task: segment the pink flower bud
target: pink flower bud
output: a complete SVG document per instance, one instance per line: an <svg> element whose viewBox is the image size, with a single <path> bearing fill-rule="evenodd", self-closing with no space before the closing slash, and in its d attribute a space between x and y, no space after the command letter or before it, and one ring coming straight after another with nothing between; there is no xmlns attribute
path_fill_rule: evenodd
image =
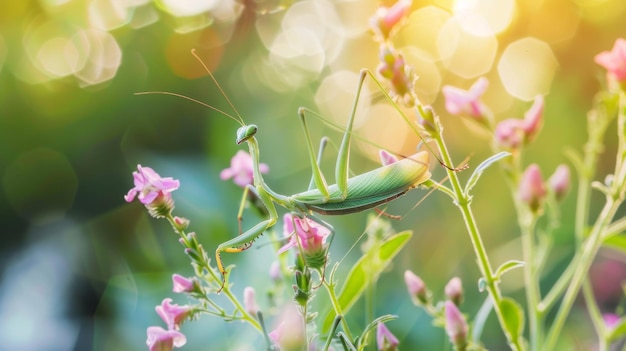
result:
<svg viewBox="0 0 626 351"><path fill-rule="evenodd" d="M189 279L177 274L172 275L173 287L173 292L180 293L186 293L194 291L194 281L191 279Z"/></svg>
<svg viewBox="0 0 626 351"><path fill-rule="evenodd" d="M270 266L269 273L270 278L275 282L279 282L282 277L282 274L280 264L278 261L274 261Z"/></svg>
<svg viewBox="0 0 626 351"><path fill-rule="evenodd" d="M389 330L383 323L378 323L377 326L376 340L377 340L378 351L395 351L399 342L398 340Z"/></svg>
<svg viewBox="0 0 626 351"><path fill-rule="evenodd" d="M444 314L445 314L445 328L451 342L451 343L455 345L457 349L465 349L467 342L468 325L467 324L464 317L459 310L455 304L451 301L446 301Z"/></svg>
<svg viewBox="0 0 626 351"><path fill-rule="evenodd" d="M259 310L257 303L256 305L255 294L255 290L251 287L246 287L243 292L243 301L244 307L248 313L256 317L257 313Z"/></svg>
<svg viewBox="0 0 626 351"><path fill-rule="evenodd" d="M526 170L522 176L518 190L518 194L521 201L530 207L533 212L537 212L541 209L542 202L546 194L546 190L539 167L535 164L531 164Z"/></svg>
<svg viewBox="0 0 626 351"><path fill-rule="evenodd" d="M594 61L603 67L607 70L607 78L616 80L618 82L622 82L626 81L626 40L619 38L615 42L612 51L605 51L595 56Z"/></svg>
<svg viewBox="0 0 626 351"><path fill-rule="evenodd" d="M459 277L453 277L447 284L444 290L446 297L456 305L460 307L463 297L463 293L462 282Z"/></svg>
<svg viewBox="0 0 626 351"><path fill-rule="evenodd" d="M174 219L174 225L176 228L176 229L181 231L186 230L190 223L190 220L186 218L182 217L175 216Z"/></svg>
<svg viewBox="0 0 626 351"><path fill-rule="evenodd" d="M422 304L428 303L429 298L427 290L424 281L412 272L407 269L404 274L404 278L409 294L415 303Z"/></svg>
<svg viewBox="0 0 626 351"><path fill-rule="evenodd" d="M147 340L146 342L148 346L150 351L170 351L175 347L179 348L185 345L186 341L186 337L180 332L175 330L166 330L160 327L156 326L152 326L147 328Z"/></svg>
<svg viewBox="0 0 626 351"><path fill-rule="evenodd" d="M549 179L548 183L550 188L554 194L556 199L559 200L563 199L569 189L570 183L570 175L569 168L565 165L559 165L552 176Z"/></svg>
<svg viewBox="0 0 626 351"><path fill-rule="evenodd" d="M412 4L412 0L400 0L389 8L383 6L379 7L375 15L370 20L370 26L375 33L379 40L384 41L388 39L391 31L408 13Z"/></svg>

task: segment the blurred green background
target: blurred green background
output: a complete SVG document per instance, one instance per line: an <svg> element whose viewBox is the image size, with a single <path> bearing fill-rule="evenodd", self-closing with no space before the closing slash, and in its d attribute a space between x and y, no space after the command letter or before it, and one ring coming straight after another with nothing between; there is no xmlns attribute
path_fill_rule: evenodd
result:
<svg viewBox="0 0 626 351"><path fill-rule="evenodd" d="M339 123L346 121L360 68L376 69L379 49L367 27L378 1L276 1L26 0L0 3L0 248L0 350L145 350L146 327L163 324L153 308L171 293L171 273L191 275L191 268L167 222L151 219L139 203L127 204L123 199L138 163L181 181L181 189L175 192L176 214L191 219L191 227L208 251L237 233L236 215L242 190L218 177L240 146L234 145L236 123L196 103L166 95L135 96L135 92L168 90L234 113L189 50L195 47L247 123L258 123L262 159L271 169L265 180L277 191L288 195L305 189L311 176L296 109L304 105ZM419 97L442 115L446 138L457 163L468 157L473 168L489 154L489 136L480 134L470 122L446 115L440 89L447 84L467 89L480 76L487 76L491 83L484 100L499 118L522 117L536 94L547 94L544 129L528 150L525 163L538 162L547 178L564 159L563 150L580 149L585 140L586 113L604 78L603 70L592 61L595 54L611 49L616 38L626 36L626 3L622 0L414 1L412 14L394 39L420 78L415 85ZM416 235L378 284L376 314L398 314L399 318L387 326L400 338L403 350L436 350L448 348L444 332L431 326L431 318L411 304L401 277L410 268L440 297L446 282L454 275L462 277L467 295L462 311L474 317L485 296L475 289L479 273L461 218L449 200L436 192L412 209L427 193L419 189L389 205L388 212L407 216L393 223L396 229L413 229ZM494 265L521 257L512 203L497 169L490 170L475 189L474 209ZM398 153L411 154L419 142L371 85L359 114L356 133ZM248 326L207 317L182 327L189 340L184 350L257 350L261 339ZM255 287L260 306L267 307L268 269L275 256L264 238L243 254L223 256L227 263L238 265L231 277L239 294L247 284ZM622 257L603 250L591 274L602 311L613 311L623 295L619 284L626 276ZM544 281L547 290L572 255L574 196L570 194L563 205L563 221ZM364 229L367 213L327 219L337 230L331 254L333 261L341 259ZM591 349L595 339L582 306L577 307L564 334L563 349ZM376 150L364 143L355 143L351 166L356 173L376 167ZM491 318L482 341L492 350L506 349L504 338ZM504 293L524 300L519 271L502 280ZM309 122L315 139L328 134L336 143L341 135L313 117ZM611 166L614 138L611 134L599 173L602 177ZM325 155L324 169L331 175L336 151L333 145ZM355 308L353 322L363 326L361 304ZM342 267L346 271L359 253L351 252ZM442 179L444 172L434 164L434 179ZM602 198L594 197L593 213L597 212ZM246 216L247 225L259 219L252 213ZM174 302L187 303L180 295Z"/></svg>

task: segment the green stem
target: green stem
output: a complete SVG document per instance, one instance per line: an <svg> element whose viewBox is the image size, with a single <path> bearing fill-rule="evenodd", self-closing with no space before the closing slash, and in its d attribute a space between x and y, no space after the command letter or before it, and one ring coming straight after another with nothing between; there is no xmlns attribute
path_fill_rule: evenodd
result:
<svg viewBox="0 0 626 351"><path fill-rule="evenodd" d="M460 210L470 237L471 242L478 262L479 268L487 284L487 290L493 301L493 307L502 328L510 344L514 349L519 351L524 350L523 344L517 336L511 335L507 332L504 316L501 307L502 296L493 273L484 244L483 243L472 212L468 195L464 193L457 175L454 170L447 169L448 176L452 185L456 198L456 204ZM444 142L440 132L434 138L443 159L444 164L449 165L453 165L450 155Z"/></svg>
<svg viewBox="0 0 626 351"><path fill-rule="evenodd" d="M554 321L546 339L545 350L552 350L554 347L564 325L566 319L582 284L602 242L602 236L622 201L618 201L613 197L607 196L607 201L589 237L584 244L581 256L579 262L572 262L576 267L570 284L564 296Z"/></svg>
<svg viewBox="0 0 626 351"><path fill-rule="evenodd" d="M223 288L223 292L228 298L236 309L242 315L241 319L248 322L256 329L260 332L263 332L261 325L255 318L251 316L232 293L227 283ZM205 267L208 272L210 273L212 278L209 282L219 282L221 281L216 272L209 264L206 259L206 252L198 252L201 262L197 262L201 267ZM176 228L173 217L171 213L166 217L176 232L182 239L183 245L186 247L191 248L191 244L184 231ZM205 296L205 300L211 304L211 300ZM204 251L200 245L198 245L199 251Z"/></svg>
<svg viewBox="0 0 626 351"><path fill-rule="evenodd" d="M324 286L326 289L335 313L338 316L344 316L341 306L338 300L334 290L334 285L329 284L326 278L323 282ZM345 334L351 342L354 340L350 332L348 323L347 323L345 318L341 318L341 323Z"/></svg>
<svg viewBox="0 0 626 351"><path fill-rule="evenodd" d="M530 349L537 351L541 343L542 337L541 333L542 329L541 315L537 307L541 296L537 282L537 274L535 254L534 229L536 222L536 217L530 212L525 214L519 214L520 218L521 238L522 243L524 260L527 264L524 268L524 281L526 289L526 296L529 324L529 329Z"/></svg>

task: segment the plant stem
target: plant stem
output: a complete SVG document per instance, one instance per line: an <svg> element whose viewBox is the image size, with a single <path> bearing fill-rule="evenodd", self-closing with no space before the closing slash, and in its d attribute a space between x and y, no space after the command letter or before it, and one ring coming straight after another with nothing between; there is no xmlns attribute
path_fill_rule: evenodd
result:
<svg viewBox="0 0 626 351"><path fill-rule="evenodd" d="M334 285L329 284L326 279L322 282L328 293L332 305L336 315L344 315L334 290ZM345 318L341 318L341 323L345 334L348 339L352 342L354 341L350 332L348 323L347 323Z"/></svg>
<svg viewBox="0 0 626 351"><path fill-rule="evenodd" d="M524 350L523 344L517 336L510 335L508 334L503 313L500 306L501 306L502 297L491 267L485 247L483 243L472 212L468 195L464 193L457 175L454 170L447 169L448 176L452 185L456 198L456 204L460 211L464 219L477 260L481 272L487 284L487 289L493 301L493 307L502 328L512 348L519 351ZM441 134L441 132L433 136L445 164L449 166L453 164L450 156Z"/></svg>
<svg viewBox="0 0 626 351"><path fill-rule="evenodd" d="M587 275L589 269L602 242L602 235L605 231L618 208L621 202L612 197L607 196L607 201L589 237L584 244L582 253L578 262L571 262L576 267L570 284L565 294L554 321L546 339L545 350L552 350L555 345L563 326L580 288Z"/></svg>

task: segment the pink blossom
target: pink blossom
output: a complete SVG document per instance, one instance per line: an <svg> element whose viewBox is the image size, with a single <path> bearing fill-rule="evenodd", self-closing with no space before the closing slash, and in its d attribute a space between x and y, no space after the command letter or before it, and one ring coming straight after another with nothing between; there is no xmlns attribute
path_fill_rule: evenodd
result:
<svg viewBox="0 0 626 351"><path fill-rule="evenodd" d="M569 168L563 164L558 166L553 175L549 179L548 183L550 188L554 194L557 200L561 200L565 195L569 189L570 183L570 175Z"/></svg>
<svg viewBox="0 0 626 351"><path fill-rule="evenodd" d="M422 303L422 304L427 303L428 297L426 286L422 279L407 269L404 273L404 278L406 286L407 286L408 292L412 299L417 299L417 302Z"/></svg>
<svg viewBox="0 0 626 351"><path fill-rule="evenodd" d="M518 190L518 194L521 201L526 204L535 212L539 210L542 202L546 194L546 188L541 173L540 168L535 164L531 164L525 171L521 178Z"/></svg>
<svg viewBox="0 0 626 351"><path fill-rule="evenodd" d="M253 169L253 161L250 155L245 151L239 150L231 160L230 167L221 171L220 176L221 180L226 180L232 178L235 184L241 187L253 184L254 180ZM266 173L269 171L269 167L265 163L259 164L259 169L261 173Z"/></svg>
<svg viewBox="0 0 626 351"><path fill-rule="evenodd" d="M612 50L602 52L596 55L594 59L596 63L607 69L607 76L613 78L619 82L623 82L626 81L626 40L619 38L615 42Z"/></svg>
<svg viewBox="0 0 626 351"><path fill-rule="evenodd" d="M255 290L251 287L246 287L243 292L243 302L245 310L252 315L255 316L259 310L259 308L257 304L256 305L255 294Z"/></svg>
<svg viewBox="0 0 626 351"><path fill-rule="evenodd" d="M166 324L170 330L178 330L182 322L188 317L191 312L191 308L187 305L183 305L171 304L172 298L167 298L162 301L161 305L156 306L155 309L157 313L163 320Z"/></svg>
<svg viewBox="0 0 626 351"><path fill-rule="evenodd" d="M390 8L382 6L378 8L376 13L370 20L370 26L377 36L379 40L387 40L391 31L408 13L412 4L412 0L400 0Z"/></svg>
<svg viewBox="0 0 626 351"><path fill-rule="evenodd" d="M495 131L495 139L497 144L501 147L511 149L515 149L522 145L524 140L524 133L522 127L522 120L516 119L506 119L497 124Z"/></svg>
<svg viewBox="0 0 626 351"><path fill-rule="evenodd" d="M304 252L320 251L330 233L329 229L314 221L306 217L302 219L287 212L284 217L284 233L285 237L290 237L290 241L278 250L278 254L281 254L289 249L298 245L298 240L301 244ZM295 236L294 233L294 223L295 225Z"/></svg>
<svg viewBox="0 0 626 351"><path fill-rule="evenodd" d="M380 63L377 69L378 72L381 76L389 81L391 85L391 95L395 98L399 98L403 99L404 103L409 106L413 105L414 101L410 101L413 99L412 92L413 87L412 70L410 66L406 65L404 58L401 53L395 51L392 46L386 44L382 44L380 50L379 59L380 57Z"/></svg>
<svg viewBox="0 0 626 351"><path fill-rule="evenodd" d="M602 315L602 316L606 326L608 329L612 329L616 327L619 323L621 319L620 318L617 314L611 313L606 313Z"/></svg>
<svg viewBox="0 0 626 351"><path fill-rule="evenodd" d="M180 275L176 274L175 273L172 277L173 285L173 292L179 293L188 292L192 292L194 289L194 282L192 279L186 278Z"/></svg>
<svg viewBox="0 0 626 351"><path fill-rule="evenodd" d="M186 344L186 338L181 332L174 330L166 330L160 327L156 326L152 326L147 328L147 340L146 342L150 350L151 351L170 351L175 347L179 348Z"/></svg>
<svg viewBox="0 0 626 351"><path fill-rule="evenodd" d="M136 195L140 202L146 205L149 205L161 198L170 198L170 193L179 188L180 182L170 177L162 178L151 168L137 165L138 171L133 173L134 182L134 186L124 197L127 202L132 202Z"/></svg>
<svg viewBox="0 0 626 351"><path fill-rule="evenodd" d="M377 323L377 330L376 337L378 349L380 351L394 351L399 343L398 339L395 337L383 323Z"/></svg>
<svg viewBox="0 0 626 351"><path fill-rule="evenodd" d="M486 77L480 77L467 91L451 86L445 86L441 89L445 97L445 107L448 112L453 115L463 115L463 114L482 120L486 113L486 108L480 99L486 90L489 82Z"/></svg>
<svg viewBox="0 0 626 351"><path fill-rule="evenodd" d="M525 114L524 120L522 122L521 127L525 134L525 141L528 142L532 141L539 132L543 124L543 118L544 100L543 96L539 95L535 97L533 105L531 107Z"/></svg>
<svg viewBox="0 0 626 351"><path fill-rule="evenodd" d="M462 349L459 347L466 345L467 341L468 326L466 321L464 317L456 305L451 301L446 301L444 309L445 321L445 330L448 335L450 340L453 344L457 346L457 349Z"/></svg>
<svg viewBox="0 0 626 351"><path fill-rule="evenodd" d="M444 291L447 298L458 306L459 306L461 302L463 297L463 293L462 282L459 277L454 277L446 284Z"/></svg>
<svg viewBox="0 0 626 351"><path fill-rule="evenodd" d="M305 334L304 324L300 313L295 305L289 304L282 312L277 320L280 321L276 329L268 333L268 335L271 341L282 350L299 350L303 349L306 335Z"/></svg>
<svg viewBox="0 0 626 351"><path fill-rule="evenodd" d="M379 152L379 156L381 161L381 164L384 166L391 164L392 164L398 161L398 158L385 150L381 149Z"/></svg>

